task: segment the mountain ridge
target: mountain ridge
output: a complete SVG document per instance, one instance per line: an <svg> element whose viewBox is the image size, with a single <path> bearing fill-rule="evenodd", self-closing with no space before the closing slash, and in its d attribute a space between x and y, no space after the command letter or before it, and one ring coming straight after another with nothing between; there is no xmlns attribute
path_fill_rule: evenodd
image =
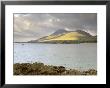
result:
<svg viewBox="0 0 110 88"><path fill-rule="evenodd" d="M65 43L69 44L74 43L88 43L97 42L97 36L93 36L89 33L82 30L70 31L68 31L64 29L59 29L61 30L58 30L51 34L47 36L45 36L36 40L32 40L27 42L36 43L61 43L61 44Z"/></svg>

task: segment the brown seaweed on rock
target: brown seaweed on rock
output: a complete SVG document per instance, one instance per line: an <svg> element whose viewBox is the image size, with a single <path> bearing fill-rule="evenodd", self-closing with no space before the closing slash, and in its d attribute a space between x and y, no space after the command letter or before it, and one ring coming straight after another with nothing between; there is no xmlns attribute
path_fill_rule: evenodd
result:
<svg viewBox="0 0 110 88"><path fill-rule="evenodd" d="M74 69L72 69L66 70L66 68L62 66L58 66L46 65L42 64L44 63L40 63L34 62L36 63L20 63L22 64L18 63L14 64L13 67L14 71L14 75L97 75L97 71L93 69L92 69L85 71L81 71Z"/></svg>

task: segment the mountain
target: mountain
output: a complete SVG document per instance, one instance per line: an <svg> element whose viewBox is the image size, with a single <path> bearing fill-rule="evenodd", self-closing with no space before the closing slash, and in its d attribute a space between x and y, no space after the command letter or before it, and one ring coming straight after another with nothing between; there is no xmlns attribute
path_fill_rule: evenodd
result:
<svg viewBox="0 0 110 88"><path fill-rule="evenodd" d="M97 42L97 36L93 36L90 34L84 31L80 30L73 31L69 31L62 29L60 29L56 31L50 35L46 36L43 37L37 40L32 40L28 42L33 42L37 43L35 42L46 43L67 43L65 44L69 43L67 44L74 43L86 43L84 42L88 43Z"/></svg>
<svg viewBox="0 0 110 88"><path fill-rule="evenodd" d="M86 32L81 30L79 30L75 31L83 35L90 36L92 36L90 34Z"/></svg>
<svg viewBox="0 0 110 88"><path fill-rule="evenodd" d="M59 29L61 30L58 30L52 34L50 35L57 35L62 34L67 32L69 32L63 29Z"/></svg>

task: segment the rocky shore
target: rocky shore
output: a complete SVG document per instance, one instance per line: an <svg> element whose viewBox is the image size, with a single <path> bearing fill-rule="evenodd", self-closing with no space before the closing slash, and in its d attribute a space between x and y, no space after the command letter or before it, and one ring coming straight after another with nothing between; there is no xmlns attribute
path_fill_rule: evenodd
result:
<svg viewBox="0 0 110 88"><path fill-rule="evenodd" d="M65 67L61 66L57 66L47 65L42 64L44 63L40 63L34 62L36 63L17 63L13 65L14 67L13 66L14 75L97 75L97 71L95 69L91 69L84 71L80 71L75 69L71 69L67 70Z"/></svg>

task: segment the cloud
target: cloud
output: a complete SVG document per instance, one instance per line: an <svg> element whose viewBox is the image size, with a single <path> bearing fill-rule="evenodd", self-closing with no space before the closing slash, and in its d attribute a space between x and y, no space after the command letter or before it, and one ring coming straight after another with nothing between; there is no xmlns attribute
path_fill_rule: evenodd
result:
<svg viewBox="0 0 110 88"><path fill-rule="evenodd" d="M14 41L29 41L31 39L37 39L39 38L47 35L50 34L59 29L64 29L72 31L77 30L84 30L88 31L92 34L96 35L97 31L97 14L93 13L65 13L67 14L63 13L39 13L33 14L33 13L31 14L14 14Z"/></svg>

